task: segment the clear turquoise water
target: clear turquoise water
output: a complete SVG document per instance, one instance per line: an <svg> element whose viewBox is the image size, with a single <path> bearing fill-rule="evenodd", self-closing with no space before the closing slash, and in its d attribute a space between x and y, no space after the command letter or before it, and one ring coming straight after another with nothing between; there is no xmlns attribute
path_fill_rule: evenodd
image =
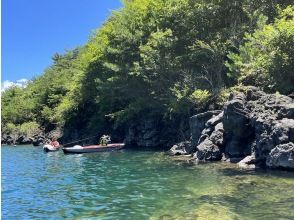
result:
<svg viewBox="0 0 294 220"><path fill-rule="evenodd" d="M243 171L238 169L233 165L218 163L199 165L190 165L183 161L177 160L166 155L162 152L138 151L125 150L120 152L73 155L65 155L61 152L43 153L42 148L29 146L13 147L3 146L2 151L2 219L139 219L294 219L294 173L282 171Z"/></svg>

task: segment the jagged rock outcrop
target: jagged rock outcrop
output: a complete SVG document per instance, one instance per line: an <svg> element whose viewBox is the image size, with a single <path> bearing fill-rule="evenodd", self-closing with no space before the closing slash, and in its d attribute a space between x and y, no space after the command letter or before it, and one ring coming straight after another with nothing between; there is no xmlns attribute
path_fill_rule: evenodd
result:
<svg viewBox="0 0 294 220"><path fill-rule="evenodd" d="M200 161L216 161L220 160L222 156L220 148L209 139L211 138L207 138L197 146L197 150L193 157L194 158L195 158L197 162Z"/></svg>
<svg viewBox="0 0 294 220"><path fill-rule="evenodd" d="M213 111L209 111L195 115L190 118L190 126L192 141L192 143L191 143L195 150L198 143L200 137L203 135L202 132L205 127L210 127L210 123L212 124L216 122L212 122L212 121L208 123L209 118L210 119L214 116L220 114L221 111L217 110ZM207 122L208 124L206 125Z"/></svg>
<svg viewBox="0 0 294 220"><path fill-rule="evenodd" d="M224 132L223 125L223 112L217 111L216 110L215 114L211 114L211 112L209 113L211 117L205 124L204 122L204 127L198 139L196 147L194 148L196 152L194 153L193 157L197 162L200 161L216 161L221 159L222 157L222 152L224 136L223 133ZM198 137L193 137L193 133L192 136L192 140L196 138Z"/></svg>
<svg viewBox="0 0 294 220"><path fill-rule="evenodd" d="M245 105L246 101L246 97L244 93L239 93L241 94L236 95L233 99L227 102L224 107L223 125L224 129L224 137L226 144L225 153L232 157L239 157L247 155L250 153L250 149L248 149L248 143L249 139L252 134L252 130L249 123L250 118L250 114Z"/></svg>
<svg viewBox="0 0 294 220"><path fill-rule="evenodd" d="M223 154L226 161L234 161L239 162L239 166L243 168L253 168L256 166L266 166L270 168L274 168L293 169L293 163L294 149L293 145L294 139L294 103L291 97L278 94L267 94L259 90L255 87L247 87L246 91L235 94L231 94L230 99L225 105L223 111L210 111L193 116L190 120L192 143L191 143L194 154L193 158L197 161L208 161L221 160Z"/></svg>

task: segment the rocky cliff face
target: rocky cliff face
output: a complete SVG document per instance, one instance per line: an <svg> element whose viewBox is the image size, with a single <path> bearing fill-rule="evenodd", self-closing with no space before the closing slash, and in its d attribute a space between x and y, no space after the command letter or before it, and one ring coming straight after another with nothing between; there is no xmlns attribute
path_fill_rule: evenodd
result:
<svg viewBox="0 0 294 220"><path fill-rule="evenodd" d="M233 162L238 162L241 167L253 168L256 166L266 166L271 168L294 169L294 103L292 98L283 95L275 94L267 94L254 87L250 87L246 92L231 95L230 99L225 105L222 112L207 112L191 117L190 122L192 137L192 142L181 151L177 144L170 150L174 154L186 154L193 153L193 161L213 161L222 160Z"/></svg>
<svg viewBox="0 0 294 220"><path fill-rule="evenodd" d="M146 147L152 149L158 149L167 148L164 146L169 146L174 143L182 139L189 136L189 129L188 120L184 121L179 119L174 121L167 121L163 119L162 115L158 114L159 115L151 115L145 114L144 117L138 118L130 121L128 126L126 126L127 129L125 133L125 138L124 142L127 146L140 148L141 147Z"/></svg>

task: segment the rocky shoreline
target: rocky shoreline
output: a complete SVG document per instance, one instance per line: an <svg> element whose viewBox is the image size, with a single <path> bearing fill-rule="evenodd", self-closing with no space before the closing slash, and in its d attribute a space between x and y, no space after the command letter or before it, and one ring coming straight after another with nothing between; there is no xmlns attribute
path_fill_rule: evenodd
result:
<svg viewBox="0 0 294 220"><path fill-rule="evenodd" d="M26 135L20 134L21 135L15 134L3 134L1 137L1 144L12 145L27 145L31 144L35 146L37 146L41 145L45 143L49 140L49 138L42 134L37 134L31 137Z"/></svg>
<svg viewBox="0 0 294 220"><path fill-rule="evenodd" d="M196 115L190 118L191 140L185 141L174 145L170 150L171 155L191 155L190 161L197 162L195 163L210 161L225 161L234 163L238 163L239 167L253 169L259 167L264 167L281 169L294 170L294 103L291 97L278 94L267 94L254 87L249 87L246 91L235 94L231 94L229 100L225 105L222 111L210 111Z"/></svg>
<svg viewBox="0 0 294 220"><path fill-rule="evenodd" d="M259 167L263 167L294 170L294 102L292 97L276 94L268 94L255 87L247 87L246 91L233 94L230 94L229 100L225 104L222 110L216 110L200 113L191 117L189 125L190 129L184 132L190 132L190 139L181 142L174 145L168 152L172 155L184 155L191 161L197 163L211 161L224 161L238 164L242 168L246 168L253 169ZM161 141L162 137L162 130L159 121L151 118L141 119L141 123L139 127L130 127L125 135L125 142L127 145L142 146L151 148L168 141ZM23 135L13 135L3 134L1 140L1 144L15 145L32 144L36 146L42 145L48 141L50 136L41 133L30 137ZM170 143L176 136L176 131L172 131L173 137L170 138ZM61 137L60 130L56 133Z"/></svg>

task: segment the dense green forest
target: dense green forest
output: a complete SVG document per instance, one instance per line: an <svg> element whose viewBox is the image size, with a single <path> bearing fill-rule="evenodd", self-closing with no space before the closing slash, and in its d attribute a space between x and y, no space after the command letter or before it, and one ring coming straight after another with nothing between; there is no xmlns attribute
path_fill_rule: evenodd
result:
<svg viewBox="0 0 294 220"><path fill-rule="evenodd" d="M294 13L293 0L263 0L259 1L241 0L125 0L123 8L112 13L111 17L92 35L86 45L64 53L53 55L53 64L45 70L42 75L31 80L25 88L14 87L2 92L2 133L18 132L29 135L43 130L47 132L59 128L64 131L64 140L96 134L111 133L122 139L130 124L147 117L156 117L164 127L162 131L172 127L180 134L170 138L176 141L184 138L181 132L187 125L189 116L201 111L220 108L232 90L236 90L248 85L260 86L264 91L288 94L294 93Z"/></svg>

